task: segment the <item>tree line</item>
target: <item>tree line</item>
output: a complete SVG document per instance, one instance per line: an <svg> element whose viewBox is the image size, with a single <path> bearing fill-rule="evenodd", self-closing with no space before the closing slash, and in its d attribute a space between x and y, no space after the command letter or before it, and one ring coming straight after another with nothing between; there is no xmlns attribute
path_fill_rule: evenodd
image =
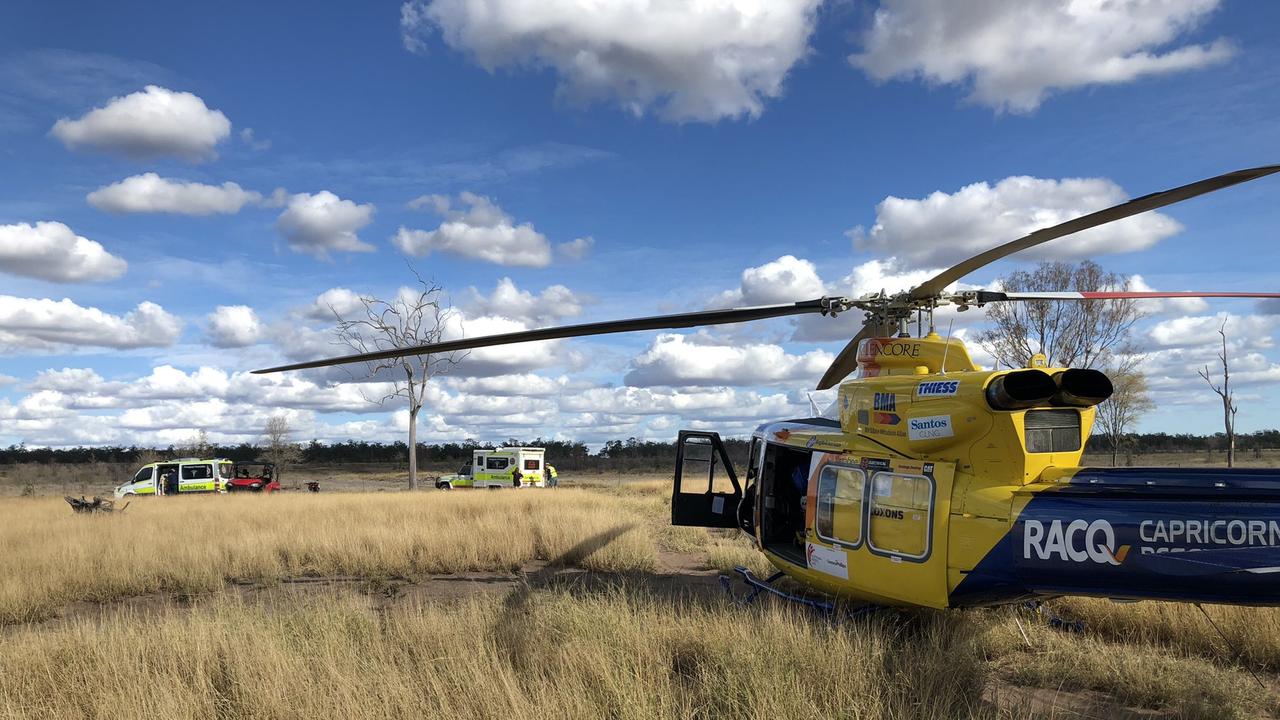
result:
<svg viewBox="0 0 1280 720"><path fill-rule="evenodd" d="M549 462L559 470L592 472L666 470L671 468L675 455L675 443L641 440L633 437L625 440L610 440L593 454L584 442L537 438L526 440L511 438L496 444L469 439L458 443L418 444L417 460L422 464L439 470L454 469L471 461L473 450L515 446L544 447ZM54 448L30 448L17 444L0 450L0 465L27 463L68 464L107 463L134 464L196 455L225 458L236 461L251 461L270 455L270 447L249 443L222 445L210 443L203 447L171 446L162 449L133 446ZM376 464L405 466L409 452L405 442L382 443L351 440L329 444L313 440L298 446L294 462L313 465ZM728 438L724 441L732 461L738 466L745 466L749 447L749 440Z"/></svg>
<svg viewBox="0 0 1280 720"><path fill-rule="evenodd" d="M633 438L609 440L594 453L582 442L537 438L526 440L511 438L497 444L467 439L460 443L418 444L418 461L424 465L439 469L447 469L469 463L474 450L513 446L546 447L548 461L560 470L577 471L663 471L671 468L676 454L675 442L648 441ZM128 446L53 448L28 448L21 444L0 449L0 464L41 463L67 464L104 463L136 464L145 459L151 461L192 455L190 448L171 446L163 449ZM314 440L298 446L297 463L312 465L376 464L405 465L409 447L403 442L384 443L350 440L330 444ZM1139 433L1128 436L1127 450L1135 454L1225 452L1227 443L1224 433L1204 435L1157 433ZM251 461L267 456L268 448L256 444L242 443L234 445L211 444L199 454L239 461ZM1237 448L1247 451L1280 448L1280 430L1272 429L1236 435ZM746 466L749 439L724 438L732 462L739 467ZM1111 450L1109 438L1096 435L1089 439L1086 450L1099 453Z"/></svg>

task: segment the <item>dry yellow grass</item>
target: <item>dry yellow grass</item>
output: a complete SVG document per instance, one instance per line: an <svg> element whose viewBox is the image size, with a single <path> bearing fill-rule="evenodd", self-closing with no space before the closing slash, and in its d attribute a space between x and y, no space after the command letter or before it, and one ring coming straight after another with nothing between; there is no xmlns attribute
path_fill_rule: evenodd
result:
<svg viewBox="0 0 1280 720"><path fill-rule="evenodd" d="M1085 599L1057 600L1055 610L1089 625L1084 635L1064 634L1025 618L1032 645L1027 648L1008 609L967 612L884 612L867 620L835 627L766 599L748 611L673 590L684 586L650 575L666 553L680 553L723 571L740 564L768 573L764 557L733 531L670 528L667 482L650 480L553 491L445 492L198 497L136 501L122 517L77 517L58 499L0 500L0 613L0 718L9 717L662 717L849 717L854 718L1071 717L1072 695L1048 712L983 702L983 689L1017 686L1095 692L1163 718L1253 718L1280 711L1280 695L1257 687L1246 668L1259 672L1270 686L1280 685L1280 610L1208 607L1241 653L1238 660L1193 606L1151 603L1120 605ZM507 591L512 582L459 603L424 592L396 600L310 585L247 593L225 589L228 580L264 584L304 576L423 580L430 574L475 571L512 572L538 558L593 570L633 572L627 585L593 583ZM131 604L87 610L74 604L132 597L148 596ZM33 625L71 607L70 621Z"/></svg>
<svg viewBox="0 0 1280 720"><path fill-rule="evenodd" d="M496 570L512 571L535 559L554 560L595 570L649 570L655 566L655 548L648 518L622 499L583 491L559 490L552 492L522 491L319 495L215 496L136 500L122 516L92 517L74 515L61 499L9 499L0 505L0 625L48 618L59 606L76 601L102 601L154 592L193 594L214 589L231 580L269 581L300 576L411 577L432 573Z"/></svg>
<svg viewBox="0 0 1280 720"><path fill-rule="evenodd" d="M748 615L726 605L671 602L620 586L600 594L572 595L565 590L469 599L459 604L406 604L381 613L353 594L318 597L305 604L264 609L232 599L216 599L195 612L170 614L157 619L122 614L99 624L81 623L51 630L23 630L10 636L0 660L0 717L191 718L636 718L995 718L996 712L979 701L984 681L980 649L958 616L931 615L910 626L876 622L836 628L785 608L767 607Z"/></svg>

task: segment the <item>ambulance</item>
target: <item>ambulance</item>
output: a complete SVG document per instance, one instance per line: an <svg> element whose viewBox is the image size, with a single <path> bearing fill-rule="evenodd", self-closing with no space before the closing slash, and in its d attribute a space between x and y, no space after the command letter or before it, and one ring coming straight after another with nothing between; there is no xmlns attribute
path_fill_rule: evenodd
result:
<svg viewBox="0 0 1280 720"><path fill-rule="evenodd" d="M462 466L456 474L442 476L435 482L438 489L464 488L545 487L545 449L530 447L504 447L491 450L475 450L471 464ZM520 476L518 483L516 477L517 469Z"/></svg>
<svg viewBox="0 0 1280 720"><path fill-rule="evenodd" d="M234 462L228 459L217 458L213 459L184 458L173 460L156 462L145 465L136 472L133 478L115 489L114 494L116 498L147 495L173 495L193 493L226 492L228 483L233 478Z"/></svg>

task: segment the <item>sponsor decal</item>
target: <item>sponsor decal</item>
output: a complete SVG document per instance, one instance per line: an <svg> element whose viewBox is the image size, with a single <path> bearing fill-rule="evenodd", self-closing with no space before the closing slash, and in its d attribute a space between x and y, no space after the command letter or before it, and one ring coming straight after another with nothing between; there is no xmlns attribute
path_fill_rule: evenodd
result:
<svg viewBox="0 0 1280 720"><path fill-rule="evenodd" d="M887 344L882 344L875 348L874 355L918 358L920 354L920 346L916 344L896 343L889 343Z"/></svg>
<svg viewBox="0 0 1280 720"><path fill-rule="evenodd" d="M901 421L900 416L894 413L877 412L872 416L875 424L886 425L898 425Z"/></svg>
<svg viewBox="0 0 1280 720"><path fill-rule="evenodd" d="M1089 562L1108 565L1120 565L1128 553L1129 545L1116 548L1115 533L1110 523L1102 518L1091 522L1081 519L1072 520L1064 525L1063 520L1053 520L1047 526L1041 521L1027 519L1023 527L1023 557L1030 560L1033 556L1043 560L1057 559L1066 562Z"/></svg>
<svg viewBox="0 0 1280 720"><path fill-rule="evenodd" d="M927 416L908 419L908 436L910 440L926 440L952 437L954 434L950 415Z"/></svg>
<svg viewBox="0 0 1280 720"><path fill-rule="evenodd" d="M950 397L954 397L959 389L960 381L930 381L917 384L915 396L920 399Z"/></svg>
<svg viewBox="0 0 1280 720"><path fill-rule="evenodd" d="M817 441L817 436L811 436L806 443L806 448L812 449L816 445Z"/></svg>
<svg viewBox="0 0 1280 720"><path fill-rule="evenodd" d="M873 399L873 409L877 411L890 412L896 412L896 393L889 393L875 392Z"/></svg>
<svg viewBox="0 0 1280 720"><path fill-rule="evenodd" d="M887 519L900 520L904 519L905 515L903 510L873 506L870 514L874 517L882 517Z"/></svg>
<svg viewBox="0 0 1280 720"><path fill-rule="evenodd" d="M1162 519L1158 520L1146 519L1138 524L1139 540L1152 545L1143 545L1139 550L1144 554L1193 551L1205 548L1184 546L1191 545L1204 546L1271 547L1280 546L1280 522L1275 520L1247 519Z"/></svg>
<svg viewBox="0 0 1280 720"><path fill-rule="evenodd" d="M806 543L806 560L809 568L844 580L848 580L847 554L843 550L827 548L813 543Z"/></svg>

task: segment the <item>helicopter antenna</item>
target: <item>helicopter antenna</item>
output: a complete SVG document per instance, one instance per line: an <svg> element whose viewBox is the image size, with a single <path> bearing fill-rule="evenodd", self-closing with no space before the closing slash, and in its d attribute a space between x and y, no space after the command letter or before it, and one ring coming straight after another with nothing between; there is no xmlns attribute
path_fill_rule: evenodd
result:
<svg viewBox="0 0 1280 720"><path fill-rule="evenodd" d="M944 349L940 371L944 376L946 373L946 361L949 350L952 331L954 324L954 318L952 318L949 323L948 332Z"/></svg>
<svg viewBox="0 0 1280 720"><path fill-rule="evenodd" d="M818 417L822 415L817 405L812 396L812 392L806 392L806 396L808 400L811 407L811 411L814 417Z"/></svg>

